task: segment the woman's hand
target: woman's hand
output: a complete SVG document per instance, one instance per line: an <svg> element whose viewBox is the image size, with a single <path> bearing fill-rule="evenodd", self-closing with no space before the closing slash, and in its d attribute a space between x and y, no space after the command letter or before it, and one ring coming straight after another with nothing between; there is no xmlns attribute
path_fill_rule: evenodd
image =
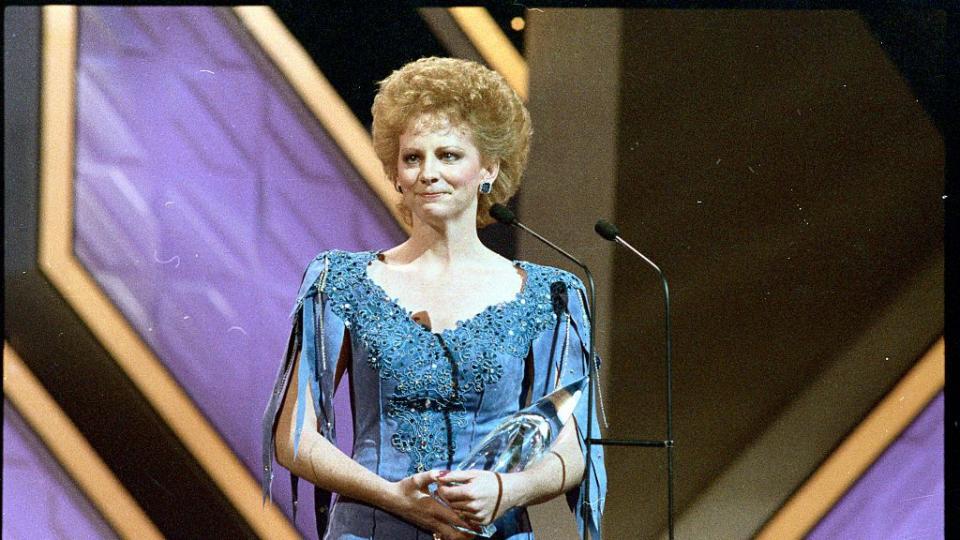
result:
<svg viewBox="0 0 960 540"><path fill-rule="evenodd" d="M451 471L437 475L438 488L437 492L461 517L475 524L490 524L518 503L515 486L516 474L502 474L499 481L494 472L479 470L468 470L466 471Z"/></svg>
<svg viewBox="0 0 960 540"><path fill-rule="evenodd" d="M470 529L476 526L461 518L458 513L437 501L431 496L428 487L431 483L438 482L441 471L432 470L414 474L391 484L392 495L388 504L384 505L385 509L422 528L434 532L434 538L440 537L444 540L468 540L474 538L474 535L462 532L451 526L451 524Z"/></svg>

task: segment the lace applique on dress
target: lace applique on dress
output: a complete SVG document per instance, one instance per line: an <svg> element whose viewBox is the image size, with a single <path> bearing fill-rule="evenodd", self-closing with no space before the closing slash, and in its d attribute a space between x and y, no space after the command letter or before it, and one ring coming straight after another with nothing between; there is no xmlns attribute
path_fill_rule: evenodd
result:
<svg viewBox="0 0 960 540"><path fill-rule="evenodd" d="M394 392L385 397L384 410L387 417L396 421L397 427L390 440L391 446L410 457L409 473L419 472L450 461L456 451L454 430L466 428L468 421L464 398L471 393L480 393L501 380L504 368L499 359L512 358L522 361L526 358L533 340L557 320L551 305L550 284L559 280L573 286L576 279L569 273L553 268L517 262L527 273L526 285L513 300L490 306L471 318L458 322L454 328L434 333L413 320L411 315L367 276L366 269L378 254L371 252L330 251L328 255L330 263L326 278L325 293L332 309L367 350L368 366L378 371L379 377L396 382Z"/></svg>

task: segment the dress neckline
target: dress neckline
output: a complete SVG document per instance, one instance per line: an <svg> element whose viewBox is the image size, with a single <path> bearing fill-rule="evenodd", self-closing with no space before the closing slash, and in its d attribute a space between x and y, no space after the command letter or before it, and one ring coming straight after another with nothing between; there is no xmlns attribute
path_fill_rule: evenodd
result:
<svg viewBox="0 0 960 540"><path fill-rule="evenodd" d="M488 317L489 313L526 302L526 297L530 288L529 283L530 279L529 272L522 261L514 259L510 261L513 267L521 272L521 288L513 297L505 301L489 304L478 312L464 319L458 319L453 327L446 328L438 332L419 323L413 317L418 313L425 313L429 320L429 312L425 310L414 312L405 307L395 298L391 296L369 275L368 270L371 264L382 256L382 251L370 251L361 272L361 279L374 291L375 295L393 309L403 314L405 319L423 331L433 335L441 337L450 335L459 331L463 328L470 326L479 320Z"/></svg>

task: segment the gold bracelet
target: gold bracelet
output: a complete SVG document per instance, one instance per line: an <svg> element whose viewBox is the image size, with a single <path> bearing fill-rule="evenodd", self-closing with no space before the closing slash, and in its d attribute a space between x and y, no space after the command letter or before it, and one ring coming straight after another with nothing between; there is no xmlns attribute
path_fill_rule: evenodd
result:
<svg viewBox="0 0 960 540"><path fill-rule="evenodd" d="M491 517L491 524L495 520L498 511L502 500L503 490L503 486L502 479L499 473L495 472L494 473L498 483L498 494L496 502L493 513Z"/></svg>
<svg viewBox="0 0 960 540"><path fill-rule="evenodd" d="M314 484L318 485L322 483L320 476L317 471L315 461L312 456L313 456L314 450L319 441L314 437L313 442L306 454L307 461L309 462L311 470L315 478Z"/></svg>
<svg viewBox="0 0 960 540"><path fill-rule="evenodd" d="M565 461L560 454L555 451L549 451L554 455L560 460L561 466L561 473L562 471L561 478L560 491L561 495L564 491L564 487L566 482L566 470Z"/></svg>

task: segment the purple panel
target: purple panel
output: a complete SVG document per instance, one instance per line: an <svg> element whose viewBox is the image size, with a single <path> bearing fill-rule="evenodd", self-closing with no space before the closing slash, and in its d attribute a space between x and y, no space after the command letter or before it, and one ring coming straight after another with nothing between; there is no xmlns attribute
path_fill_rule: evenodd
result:
<svg viewBox="0 0 960 540"><path fill-rule="evenodd" d="M4 399L3 433L2 502L3 514L2 537L14 539L66 538L100 539L118 537L80 491L33 431L9 402Z"/></svg>
<svg viewBox="0 0 960 540"><path fill-rule="evenodd" d="M392 217L275 69L263 57L229 10L203 7L169 8L81 7L77 78L76 255L255 476L260 472L260 420L289 332L288 318L303 269L318 251L331 248L378 249L398 244L404 236ZM274 495L290 516L288 484L280 474L274 486ZM301 532L315 537L311 512L302 512L299 519ZM346 445L352 437L349 422L340 422ZM349 410L344 395L337 408L343 416ZM310 497L303 497L302 507L312 507Z"/></svg>
<svg viewBox="0 0 960 540"><path fill-rule="evenodd" d="M837 539L944 539L944 400L941 392L866 472L820 522L807 538L818 540Z"/></svg>

